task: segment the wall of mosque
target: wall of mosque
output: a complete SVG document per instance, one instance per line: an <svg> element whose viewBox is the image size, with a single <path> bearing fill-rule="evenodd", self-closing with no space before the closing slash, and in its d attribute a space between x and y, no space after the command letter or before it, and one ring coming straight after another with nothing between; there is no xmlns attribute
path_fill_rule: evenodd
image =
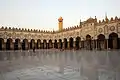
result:
<svg viewBox="0 0 120 80"><path fill-rule="evenodd" d="M82 23L80 26L69 27L60 31L48 31L36 30L22 29L2 27L0 29L0 41L1 47L0 45L0 50L6 50L6 49L10 50L17 49L17 50L22 49L33 49L34 47L37 49L57 48L64 48L68 49L73 48L82 49L80 48L93 49L119 49L120 47L120 18L119 20L116 16L114 20L112 17L109 21L107 21L108 19L102 21L96 22L95 21L96 19L91 18L83 22Z"/></svg>

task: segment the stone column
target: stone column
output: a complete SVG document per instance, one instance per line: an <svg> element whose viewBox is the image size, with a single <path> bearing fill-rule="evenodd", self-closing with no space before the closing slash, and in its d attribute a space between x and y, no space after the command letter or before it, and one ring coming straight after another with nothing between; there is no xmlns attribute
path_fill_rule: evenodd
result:
<svg viewBox="0 0 120 80"><path fill-rule="evenodd" d="M43 41L42 39L40 45L42 46L40 46L42 50L43 48Z"/></svg>
<svg viewBox="0 0 120 80"><path fill-rule="evenodd" d="M21 50L22 48L22 40L20 40L20 42L18 44L18 49Z"/></svg>
<svg viewBox="0 0 120 80"><path fill-rule="evenodd" d="M81 48L84 48L84 43L82 38L81 40L81 44L80 42L81 46L80 44Z"/></svg>
<svg viewBox="0 0 120 80"><path fill-rule="evenodd" d="M63 43L62 48L65 49L65 43L63 39L62 41L62 45Z"/></svg>
<svg viewBox="0 0 120 80"><path fill-rule="evenodd" d="M60 48L60 42L57 42L58 48L59 50Z"/></svg>
<svg viewBox="0 0 120 80"><path fill-rule="evenodd" d="M76 40L77 39L73 38L73 47L75 50L76 46Z"/></svg>
<svg viewBox="0 0 120 80"><path fill-rule="evenodd" d="M79 41L79 50L81 47L81 41Z"/></svg>
<svg viewBox="0 0 120 80"><path fill-rule="evenodd" d="M46 49L50 48L49 47L49 46L48 43L49 45L49 40L46 40Z"/></svg>
<svg viewBox="0 0 120 80"><path fill-rule="evenodd" d="M38 49L42 48L41 47L41 42L39 42L37 46L38 46Z"/></svg>
<svg viewBox="0 0 120 80"><path fill-rule="evenodd" d="M4 39L4 43L2 47L2 49L6 50L6 47L7 39Z"/></svg>
<svg viewBox="0 0 120 80"><path fill-rule="evenodd" d="M14 50L14 49L15 45L14 47L15 41L15 39L12 40L14 41L10 43L10 50Z"/></svg>
<svg viewBox="0 0 120 80"><path fill-rule="evenodd" d="M28 42L25 42L25 50L31 49L30 48L30 44L31 40L28 40Z"/></svg>
<svg viewBox="0 0 120 80"><path fill-rule="evenodd" d="M52 42L52 46L53 44L52 48L55 48L55 43L54 45L55 41L53 39Z"/></svg>
<svg viewBox="0 0 120 80"><path fill-rule="evenodd" d="M69 50L70 48L70 43L68 38L67 40L67 46Z"/></svg>

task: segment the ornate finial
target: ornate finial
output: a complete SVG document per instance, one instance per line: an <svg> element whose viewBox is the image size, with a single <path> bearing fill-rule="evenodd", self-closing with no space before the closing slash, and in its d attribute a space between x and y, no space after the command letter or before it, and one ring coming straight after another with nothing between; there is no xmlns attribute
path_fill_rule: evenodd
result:
<svg viewBox="0 0 120 80"><path fill-rule="evenodd" d="M118 21L118 17L116 15L115 20L116 21Z"/></svg>
<svg viewBox="0 0 120 80"><path fill-rule="evenodd" d="M99 23L101 23L101 20L99 20Z"/></svg>
<svg viewBox="0 0 120 80"><path fill-rule="evenodd" d="M60 21L63 21L63 18L60 16L58 20L58 21L62 22Z"/></svg>
<svg viewBox="0 0 120 80"><path fill-rule="evenodd" d="M111 17L110 21L113 21L113 17Z"/></svg>
<svg viewBox="0 0 120 80"><path fill-rule="evenodd" d="M95 15L95 22L97 22L97 19Z"/></svg>
<svg viewBox="0 0 120 80"><path fill-rule="evenodd" d="M107 24L109 20L108 20L107 16L107 12L105 12L105 20Z"/></svg>
<svg viewBox="0 0 120 80"><path fill-rule="evenodd" d="M95 18L96 20L96 15Z"/></svg>

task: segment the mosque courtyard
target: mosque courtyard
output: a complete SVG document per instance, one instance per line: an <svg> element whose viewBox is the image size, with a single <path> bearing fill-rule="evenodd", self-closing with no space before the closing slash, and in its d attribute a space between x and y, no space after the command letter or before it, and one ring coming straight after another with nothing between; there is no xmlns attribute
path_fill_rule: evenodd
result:
<svg viewBox="0 0 120 80"><path fill-rule="evenodd" d="M120 51L118 50L100 51L92 50L94 51L84 50L67 50L61 51L57 49L43 49L39 50L36 50L34 53L32 50L26 51L3 51L0 52L0 80L120 80Z"/></svg>

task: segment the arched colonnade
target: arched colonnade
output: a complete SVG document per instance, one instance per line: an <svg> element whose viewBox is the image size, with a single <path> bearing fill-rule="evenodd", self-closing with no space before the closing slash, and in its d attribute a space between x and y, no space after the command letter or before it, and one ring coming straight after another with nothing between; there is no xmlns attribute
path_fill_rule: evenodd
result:
<svg viewBox="0 0 120 80"><path fill-rule="evenodd" d="M60 49L83 49L81 48L90 50L95 49L100 49L98 50L108 49L120 49L120 38L118 38L118 34L113 32L114 33L109 34L108 39L105 38L105 35L101 34L100 33L97 37L97 39L93 39L89 34L87 36L86 34L86 39L80 39L82 38L78 36L74 38L72 37L68 38L67 40L67 38L56 40L57 39L53 40L50 40L52 39L48 40L44 39L45 40L37 39L39 40L30 39L32 40L24 39L22 40L18 39L12 40L14 39L9 38L6 40L2 38L0 38L0 50L26 50L35 48L38 49L53 49L51 48Z"/></svg>

